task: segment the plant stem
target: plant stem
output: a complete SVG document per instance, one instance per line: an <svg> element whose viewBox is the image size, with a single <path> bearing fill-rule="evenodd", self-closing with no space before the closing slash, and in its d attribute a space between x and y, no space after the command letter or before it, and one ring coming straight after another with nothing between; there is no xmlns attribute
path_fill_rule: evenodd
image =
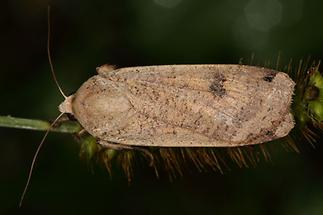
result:
<svg viewBox="0 0 323 215"><path fill-rule="evenodd" d="M21 129L33 130L44 131L48 130L50 127L51 123L47 121L32 119L19 118L8 116L0 116L0 127L14 128ZM82 128L79 123L72 121L64 121L59 123L52 128L51 127L51 131L55 132L66 133L75 133L81 131Z"/></svg>

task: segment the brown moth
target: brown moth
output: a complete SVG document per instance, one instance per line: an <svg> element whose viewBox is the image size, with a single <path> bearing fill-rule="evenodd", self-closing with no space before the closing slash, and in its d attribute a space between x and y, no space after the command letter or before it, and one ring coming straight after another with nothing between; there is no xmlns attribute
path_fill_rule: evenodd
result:
<svg viewBox="0 0 323 215"><path fill-rule="evenodd" d="M108 65L97 68L98 75L92 77L81 86L75 94L68 97L59 107L60 112L72 114L88 133L95 137L101 145L114 148L133 146L168 147L232 147L259 144L287 136L295 124L290 109L295 83L286 73L260 67L241 65L215 65L172 65L133 67L116 69Z"/></svg>

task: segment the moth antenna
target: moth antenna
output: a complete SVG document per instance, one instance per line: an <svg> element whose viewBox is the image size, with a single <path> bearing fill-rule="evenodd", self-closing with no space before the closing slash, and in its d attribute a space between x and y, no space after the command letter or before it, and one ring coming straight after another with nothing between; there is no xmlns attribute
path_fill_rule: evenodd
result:
<svg viewBox="0 0 323 215"><path fill-rule="evenodd" d="M34 167L36 160L38 156L39 152L42 147L44 142L50 131L56 123L62 116L65 113L61 113L53 122L46 131L46 132L43 137L33 157L32 163L31 164L27 181L20 199L19 206L20 207L21 207L30 182Z"/></svg>
<svg viewBox="0 0 323 215"><path fill-rule="evenodd" d="M62 96L66 99L67 97L63 91L57 80L54 69L52 62L51 56L50 45L51 28L50 17L50 6L48 6L48 12L47 23L48 27L47 36L47 53L48 59L50 66L52 76L54 81L60 92Z"/></svg>

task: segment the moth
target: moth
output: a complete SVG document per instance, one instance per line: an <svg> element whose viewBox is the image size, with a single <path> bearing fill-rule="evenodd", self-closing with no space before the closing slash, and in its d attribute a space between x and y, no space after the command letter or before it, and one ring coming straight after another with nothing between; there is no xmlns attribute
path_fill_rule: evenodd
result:
<svg viewBox="0 0 323 215"><path fill-rule="evenodd" d="M134 67L115 69L107 64L97 68L98 75L92 77L81 86L74 95L69 96L59 107L60 112L72 114L87 132L97 139L99 144L107 147L118 148L133 146L166 147L233 147L258 144L286 136L294 126L294 121L290 109L295 82L285 73L259 67L240 65L218 65L173 65Z"/></svg>

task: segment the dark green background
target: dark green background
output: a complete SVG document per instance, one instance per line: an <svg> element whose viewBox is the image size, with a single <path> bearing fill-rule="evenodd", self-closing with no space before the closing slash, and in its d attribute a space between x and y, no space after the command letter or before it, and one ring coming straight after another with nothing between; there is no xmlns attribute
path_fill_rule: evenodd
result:
<svg viewBox="0 0 323 215"><path fill-rule="evenodd" d="M254 63L263 65L266 60L275 64L278 53L282 54L282 64L292 58L295 62L310 55L315 59L323 59L323 2L318 0L234 0L220 1L168 0L78 1L74 0L66 1L52 1L52 53L57 76L64 90L69 94L77 90L81 83L94 74L97 66L107 63L114 64L120 67L137 65L203 63L238 63L240 58L244 58L244 63L248 63L251 53L256 54ZM251 214L323 214L323 149L319 142L314 150L300 140L302 154L289 153L281 149L272 153L272 163L262 162L256 168L242 169L234 167L223 176L218 173L190 174L171 183L165 177L159 180L155 179L152 173L144 167L137 167L137 173L132 185L128 186L126 179L119 172L111 181L103 168L96 166L91 169L78 156L79 147L70 135L51 134L40 154L30 188L28 192L22 209L17 209L18 201L24 186L32 156L42 136L41 132L19 130L0 128L0 214L92 214ZM58 115L57 106L62 100L51 79L46 55L47 23L47 1L39 0L2 0L0 5L0 114L30 118L53 119Z"/></svg>

